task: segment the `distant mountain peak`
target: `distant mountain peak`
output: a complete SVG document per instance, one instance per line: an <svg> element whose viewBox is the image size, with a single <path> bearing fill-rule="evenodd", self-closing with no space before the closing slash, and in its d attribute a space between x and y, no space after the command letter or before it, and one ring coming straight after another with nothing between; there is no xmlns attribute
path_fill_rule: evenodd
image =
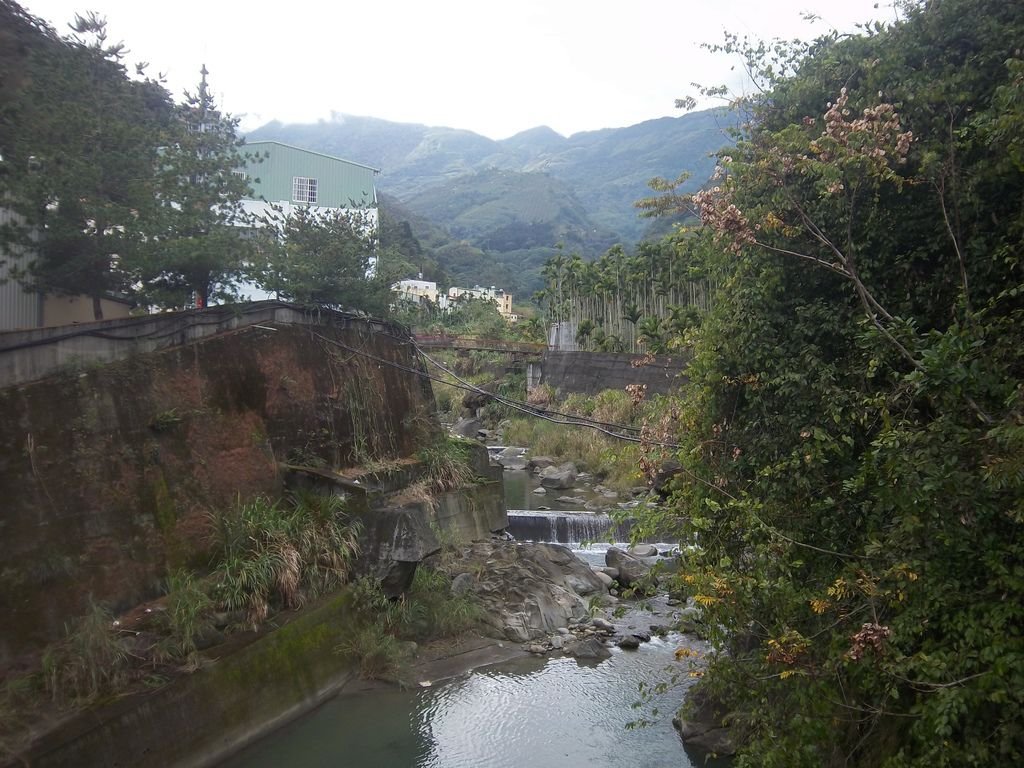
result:
<svg viewBox="0 0 1024 768"><path fill-rule="evenodd" d="M552 138L564 140L566 137L553 129L546 125L541 125L520 132L508 138L500 141L501 143L514 141L525 138Z"/></svg>

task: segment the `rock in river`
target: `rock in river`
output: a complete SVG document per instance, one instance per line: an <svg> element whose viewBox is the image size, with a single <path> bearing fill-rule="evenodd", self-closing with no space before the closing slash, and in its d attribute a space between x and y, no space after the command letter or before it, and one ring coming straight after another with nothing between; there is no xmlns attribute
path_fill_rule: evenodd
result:
<svg viewBox="0 0 1024 768"><path fill-rule="evenodd" d="M548 488L555 489L568 489L574 487L577 477L577 471L575 465L570 462L557 466L550 466L541 471L540 476L541 485Z"/></svg>
<svg viewBox="0 0 1024 768"><path fill-rule="evenodd" d="M624 586L628 587L636 583L648 574L650 567L638 558L616 547L610 547L606 553L606 566L618 569L619 573L617 581Z"/></svg>
<svg viewBox="0 0 1024 768"><path fill-rule="evenodd" d="M475 542L463 548L460 563L467 573L478 574L472 582L459 576L454 577L478 598L483 606L485 623L501 636L515 642L528 642L543 639L560 628L568 626L571 619L580 619L588 615L587 595L607 593L605 585L590 567L564 546L546 543L522 543L499 541Z"/></svg>

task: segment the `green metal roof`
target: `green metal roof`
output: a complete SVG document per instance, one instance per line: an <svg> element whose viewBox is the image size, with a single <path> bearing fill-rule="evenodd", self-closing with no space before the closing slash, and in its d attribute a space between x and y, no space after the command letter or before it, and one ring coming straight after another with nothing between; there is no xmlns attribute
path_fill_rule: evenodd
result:
<svg viewBox="0 0 1024 768"><path fill-rule="evenodd" d="M316 179L317 195L316 205L331 207L368 207L376 204L374 177L380 169L274 141L253 141L245 144L242 149L244 162L239 169L244 171L257 199L264 199L271 202L293 201L293 180L297 177Z"/></svg>

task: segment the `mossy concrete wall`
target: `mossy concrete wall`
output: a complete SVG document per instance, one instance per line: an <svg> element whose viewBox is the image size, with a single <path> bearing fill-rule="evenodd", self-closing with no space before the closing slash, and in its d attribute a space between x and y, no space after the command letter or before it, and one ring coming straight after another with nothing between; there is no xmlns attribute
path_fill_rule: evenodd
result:
<svg viewBox="0 0 1024 768"><path fill-rule="evenodd" d="M351 676L348 662L335 651L350 620L346 596L340 595L307 609L291 621L241 647L224 647L221 657L204 666L198 673L177 678L160 691L134 695L69 721L34 744L19 764L40 768L170 766L193 768L216 764L228 754L283 722L308 711L338 691Z"/></svg>
<svg viewBox="0 0 1024 768"><path fill-rule="evenodd" d="M0 559L0 668L63 634L65 623L85 613L89 596L118 610L158 595L169 567L204 564L209 515L247 496L280 493L279 461L340 467L410 456L436 433L429 382L414 373L385 364L391 362L415 370L421 365L400 328L331 313L295 314L299 321L252 325L158 352L134 355L102 366L76 370L0 390Z"/></svg>

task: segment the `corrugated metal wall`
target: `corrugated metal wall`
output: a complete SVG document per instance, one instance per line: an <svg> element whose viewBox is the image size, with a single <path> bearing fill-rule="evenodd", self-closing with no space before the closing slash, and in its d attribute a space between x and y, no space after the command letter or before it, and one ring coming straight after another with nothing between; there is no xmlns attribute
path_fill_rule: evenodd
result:
<svg viewBox="0 0 1024 768"><path fill-rule="evenodd" d="M41 327L42 321L42 299L39 293L25 291L21 283L9 277L13 267L26 268L31 260L31 254L23 254L19 256L11 256L0 250L0 331ZM17 221L17 216L5 208L0 208L0 226Z"/></svg>
<svg viewBox="0 0 1024 768"><path fill-rule="evenodd" d="M340 159L274 142L250 142L243 147L244 152L265 156L262 162L248 162L244 168L256 196L272 202L292 200L292 182L294 177L316 178L318 182L318 206L349 208L374 206L376 202L374 179L375 169Z"/></svg>

